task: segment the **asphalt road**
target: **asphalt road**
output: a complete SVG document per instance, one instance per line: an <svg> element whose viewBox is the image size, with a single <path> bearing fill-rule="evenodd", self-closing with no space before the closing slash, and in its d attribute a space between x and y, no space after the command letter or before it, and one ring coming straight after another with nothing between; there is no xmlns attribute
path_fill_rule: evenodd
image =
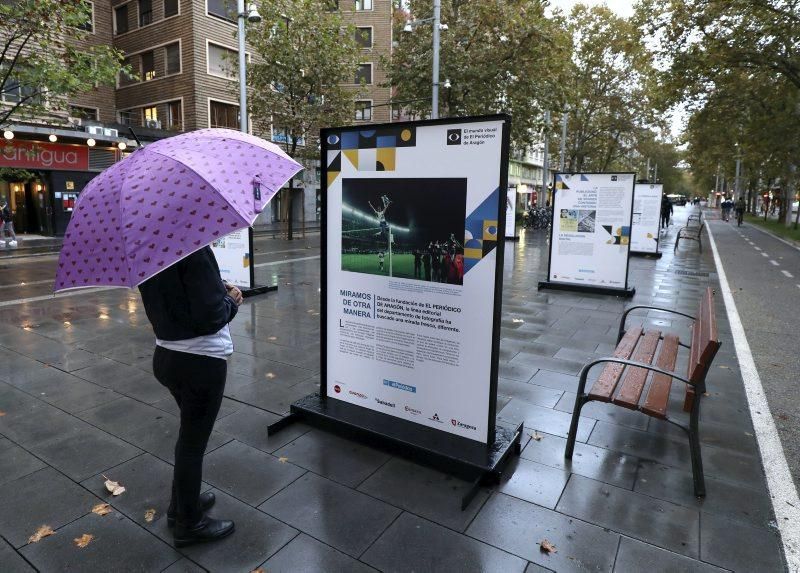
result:
<svg viewBox="0 0 800 573"><path fill-rule="evenodd" d="M800 250L784 243L748 224L737 228L735 221L727 223L718 220L710 222L722 263L728 278L745 331L784 449L795 484L800 489L800 370L800 348L797 334L800 323Z"/></svg>

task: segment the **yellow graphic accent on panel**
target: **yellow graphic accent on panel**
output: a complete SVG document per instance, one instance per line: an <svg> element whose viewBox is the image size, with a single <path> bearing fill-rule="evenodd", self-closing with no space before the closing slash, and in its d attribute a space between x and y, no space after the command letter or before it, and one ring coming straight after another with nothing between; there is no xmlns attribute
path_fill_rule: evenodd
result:
<svg viewBox="0 0 800 573"><path fill-rule="evenodd" d="M329 134L325 140L325 146L328 156L328 185L332 184L341 173L351 168L361 172L384 171L395 171L397 167L397 148L416 147L416 127L391 126L386 128L367 130L355 130ZM342 152L347 161L342 165Z"/></svg>

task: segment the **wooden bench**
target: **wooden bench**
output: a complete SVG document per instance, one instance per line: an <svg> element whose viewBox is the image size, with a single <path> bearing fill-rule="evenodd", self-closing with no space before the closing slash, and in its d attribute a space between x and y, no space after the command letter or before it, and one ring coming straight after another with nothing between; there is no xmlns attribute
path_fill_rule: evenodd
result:
<svg viewBox="0 0 800 573"><path fill-rule="evenodd" d="M674 248L674 252L676 252L681 238L697 241L699 246L699 250L702 254L702 234L704 227L704 223L702 213L695 215L690 215L685 226L679 229L676 238Z"/></svg>
<svg viewBox="0 0 800 573"><path fill-rule="evenodd" d="M698 428L701 398L706 391L705 378L720 346L714 307L714 292L709 287L701 298L696 317L669 309L640 305L629 308L625 311L620 322L618 341L613 356L592 361L581 369L576 400L566 447L565 458L572 459L581 409L587 402L597 401L615 404L666 421L683 429L689 437L695 496L702 497L705 493ZM656 330L644 330L642 326L633 326L625 332L625 325L628 314L637 309L659 310L693 319L691 343L688 347L675 334L663 334ZM670 392L673 378L686 385L683 410L689 413L689 425L678 423L667 415ZM690 350L686 377L676 374L675 369L679 346ZM587 394L585 387L590 369L600 363L607 363ZM652 371L652 378L648 386L647 381ZM648 387L643 401L640 399Z"/></svg>

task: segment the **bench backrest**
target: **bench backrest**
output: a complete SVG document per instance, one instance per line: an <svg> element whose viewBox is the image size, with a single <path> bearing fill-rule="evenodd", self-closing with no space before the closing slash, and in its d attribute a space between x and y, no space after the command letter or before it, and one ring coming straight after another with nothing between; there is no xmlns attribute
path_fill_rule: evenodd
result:
<svg viewBox="0 0 800 573"><path fill-rule="evenodd" d="M701 298L692 331L692 338L688 371L688 379L696 384L703 381L710 365L714 358L716 353L720 346L715 313L714 292L709 286Z"/></svg>

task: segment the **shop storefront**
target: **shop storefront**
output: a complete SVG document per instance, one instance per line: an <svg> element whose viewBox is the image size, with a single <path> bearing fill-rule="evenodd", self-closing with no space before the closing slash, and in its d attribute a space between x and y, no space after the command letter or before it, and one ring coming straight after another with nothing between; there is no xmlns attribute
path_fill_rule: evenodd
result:
<svg viewBox="0 0 800 573"><path fill-rule="evenodd" d="M80 192L93 177L118 159L119 150L109 147L90 147L86 145L61 143L48 143L26 140L14 139L0 142L0 197L5 198L14 214L14 225L17 233L36 234L48 236L62 236L65 232L76 200Z"/></svg>

